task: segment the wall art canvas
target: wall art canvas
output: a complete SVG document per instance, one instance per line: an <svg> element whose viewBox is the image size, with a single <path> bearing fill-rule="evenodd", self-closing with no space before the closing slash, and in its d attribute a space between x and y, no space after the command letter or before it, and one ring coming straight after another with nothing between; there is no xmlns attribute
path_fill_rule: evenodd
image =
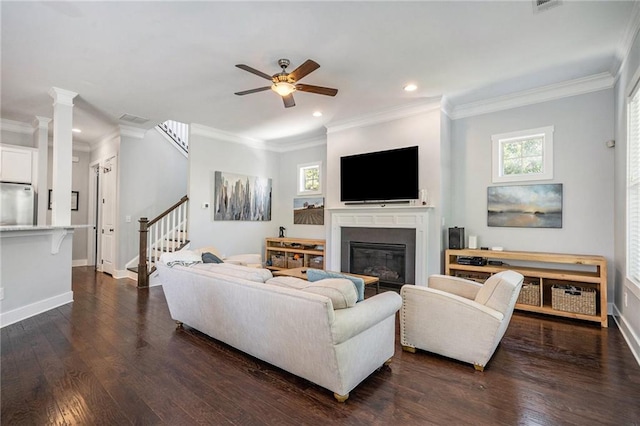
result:
<svg viewBox="0 0 640 426"><path fill-rule="evenodd" d="M294 208L293 213L294 219L293 224L313 225L324 225L324 200L323 196L318 198L294 198Z"/></svg>
<svg viewBox="0 0 640 426"><path fill-rule="evenodd" d="M497 227L555 228L562 228L563 184L537 184L536 185L502 186L488 187L488 226Z"/></svg>
<svg viewBox="0 0 640 426"><path fill-rule="evenodd" d="M218 171L215 171L213 184L214 192L214 220L227 221L271 221L272 192L272 179L268 178L241 175Z"/></svg>

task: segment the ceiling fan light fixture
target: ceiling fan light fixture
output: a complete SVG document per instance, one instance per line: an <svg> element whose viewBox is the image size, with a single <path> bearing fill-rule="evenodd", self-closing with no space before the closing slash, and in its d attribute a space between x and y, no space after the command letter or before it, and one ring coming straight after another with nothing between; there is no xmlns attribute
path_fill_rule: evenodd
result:
<svg viewBox="0 0 640 426"><path fill-rule="evenodd" d="M281 96L286 96L296 91L296 89L295 85L288 82L275 82L270 88Z"/></svg>

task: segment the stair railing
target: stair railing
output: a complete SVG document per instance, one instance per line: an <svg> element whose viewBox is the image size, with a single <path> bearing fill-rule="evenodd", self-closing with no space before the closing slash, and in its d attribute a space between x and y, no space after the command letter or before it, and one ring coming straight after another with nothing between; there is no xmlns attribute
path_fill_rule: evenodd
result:
<svg viewBox="0 0 640 426"><path fill-rule="evenodd" d="M187 154L189 150L189 126L188 124L175 121L171 120L168 120L156 126L163 131L167 136L173 140L175 144Z"/></svg>
<svg viewBox="0 0 640 426"><path fill-rule="evenodd" d="M138 287L148 287L149 283L149 277L156 269L155 264L162 253L178 251L188 243L187 235L188 205L188 196L185 195L175 204L152 220L145 217L139 219L139 228L140 238L139 242Z"/></svg>

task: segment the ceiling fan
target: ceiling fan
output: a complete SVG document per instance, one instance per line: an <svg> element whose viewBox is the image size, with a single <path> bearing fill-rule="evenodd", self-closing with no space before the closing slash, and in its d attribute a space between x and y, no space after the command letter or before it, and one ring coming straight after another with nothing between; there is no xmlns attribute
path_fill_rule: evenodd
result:
<svg viewBox="0 0 640 426"><path fill-rule="evenodd" d="M319 68L321 66L314 61L309 59L293 71L287 74L286 69L290 64L289 59L279 59L278 64L282 69L282 71L272 76L255 69L244 64L237 64L236 67L254 74L271 81L272 85L234 93L240 96L263 91L271 89L282 97L286 109L295 106L293 96L293 92L297 91L306 92L330 96L335 96L339 90L336 89L297 83L302 78Z"/></svg>

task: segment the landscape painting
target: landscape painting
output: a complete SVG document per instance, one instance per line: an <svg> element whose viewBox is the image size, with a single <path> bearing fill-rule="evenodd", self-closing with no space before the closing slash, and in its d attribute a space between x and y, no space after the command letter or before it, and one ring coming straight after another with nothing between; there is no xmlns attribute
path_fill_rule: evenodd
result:
<svg viewBox="0 0 640 426"><path fill-rule="evenodd" d="M213 189L214 209L214 220L227 221L271 221L272 192L272 180L268 178L240 175L215 170L214 175Z"/></svg>
<svg viewBox="0 0 640 426"><path fill-rule="evenodd" d="M294 198L294 224L313 225L324 225L324 198L320 197L318 198Z"/></svg>
<svg viewBox="0 0 640 426"><path fill-rule="evenodd" d="M563 184L535 184L537 185L505 186L488 187L488 226L497 227L555 228L562 228Z"/></svg>

